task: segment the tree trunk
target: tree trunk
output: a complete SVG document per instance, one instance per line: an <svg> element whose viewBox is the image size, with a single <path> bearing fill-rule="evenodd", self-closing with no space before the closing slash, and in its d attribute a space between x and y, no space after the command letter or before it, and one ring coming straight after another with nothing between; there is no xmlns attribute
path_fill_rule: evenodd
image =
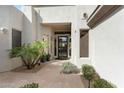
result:
<svg viewBox="0 0 124 93"><path fill-rule="evenodd" d="M90 79L89 82L88 88L90 88Z"/></svg>
<svg viewBox="0 0 124 93"><path fill-rule="evenodd" d="M31 65L27 65L27 69L32 69L32 66Z"/></svg>
<svg viewBox="0 0 124 93"><path fill-rule="evenodd" d="M40 54L34 61L32 64L33 67L35 67L38 63L41 57Z"/></svg>
<svg viewBox="0 0 124 93"><path fill-rule="evenodd" d="M27 64L23 57L21 55L21 58L25 66L26 65L27 67Z"/></svg>

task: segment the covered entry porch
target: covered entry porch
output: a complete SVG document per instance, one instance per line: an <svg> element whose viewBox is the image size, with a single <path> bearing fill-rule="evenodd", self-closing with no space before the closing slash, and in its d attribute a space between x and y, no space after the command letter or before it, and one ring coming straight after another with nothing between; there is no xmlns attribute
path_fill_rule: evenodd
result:
<svg viewBox="0 0 124 93"><path fill-rule="evenodd" d="M49 47L44 50L51 55L51 59L62 59L60 60L70 59L71 57L71 23L42 23L41 26L45 29L41 31L42 39L47 41L49 46L47 46Z"/></svg>

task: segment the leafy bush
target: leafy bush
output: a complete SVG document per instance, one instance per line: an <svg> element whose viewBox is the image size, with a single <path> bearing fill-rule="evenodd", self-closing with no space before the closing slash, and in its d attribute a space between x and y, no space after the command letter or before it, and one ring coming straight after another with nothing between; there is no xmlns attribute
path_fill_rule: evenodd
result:
<svg viewBox="0 0 124 93"><path fill-rule="evenodd" d="M32 84L27 84L21 87L22 88L38 88L39 86L39 84L37 83L30 83Z"/></svg>
<svg viewBox="0 0 124 93"><path fill-rule="evenodd" d="M41 59L41 62L46 62L47 61L47 57L45 52L41 57L40 61Z"/></svg>
<svg viewBox="0 0 124 93"><path fill-rule="evenodd" d="M11 49L9 53L10 58L18 57L20 55L16 55L20 52L21 48L22 47L18 47Z"/></svg>
<svg viewBox="0 0 124 93"><path fill-rule="evenodd" d="M96 88L115 88L117 87L113 84L107 81L108 80L101 79L99 75L91 65L84 64L83 66L82 64L82 72L85 79L89 80L89 86L87 87L91 88L89 87Z"/></svg>
<svg viewBox="0 0 124 93"><path fill-rule="evenodd" d="M39 61L44 51L44 49L46 46L46 42L42 41L36 41L31 44L23 45L22 47L14 48L9 51L9 54L11 58L14 57L21 57L21 58L24 63L26 67L27 66L28 69L32 69L34 66L35 68L35 66Z"/></svg>
<svg viewBox="0 0 124 93"><path fill-rule="evenodd" d="M50 56L49 52L46 56L48 62L49 61L50 61L51 54Z"/></svg>
<svg viewBox="0 0 124 93"><path fill-rule="evenodd" d="M50 60L51 55L48 53L48 54L44 53L41 58L41 60L40 58L41 62L51 61Z"/></svg>
<svg viewBox="0 0 124 93"><path fill-rule="evenodd" d="M100 79L96 79L98 80L94 80L91 84L91 87L96 88L113 88L112 84L107 81L108 80Z"/></svg>
<svg viewBox="0 0 124 93"><path fill-rule="evenodd" d="M92 66L85 64L83 65L82 66L82 72L85 79L89 80L89 88L90 86L90 81L94 78L95 70Z"/></svg>
<svg viewBox="0 0 124 93"><path fill-rule="evenodd" d="M92 81L99 79L100 79L100 78L99 74L95 72L93 75Z"/></svg>
<svg viewBox="0 0 124 93"><path fill-rule="evenodd" d="M79 69L77 68L78 67L73 64L69 62L66 63L65 62L62 66L62 72L67 74L74 73L79 73Z"/></svg>
<svg viewBox="0 0 124 93"><path fill-rule="evenodd" d="M90 80L93 79L93 75L95 74L95 70L92 66L85 64L86 65L82 65L82 72L85 78L86 79Z"/></svg>

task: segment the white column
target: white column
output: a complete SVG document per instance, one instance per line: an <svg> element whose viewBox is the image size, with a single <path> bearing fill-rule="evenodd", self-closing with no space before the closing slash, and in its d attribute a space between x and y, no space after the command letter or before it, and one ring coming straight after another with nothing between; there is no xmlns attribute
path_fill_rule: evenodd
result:
<svg viewBox="0 0 124 93"><path fill-rule="evenodd" d="M79 16L78 11L78 7L75 8L74 17L72 21L72 27L70 28L72 28L71 32L72 42L71 41L72 45L72 57L71 55L72 63L74 63L76 66L78 64L78 60L80 55L79 54L79 46L80 42L79 44L80 37L79 24L79 18L78 14Z"/></svg>

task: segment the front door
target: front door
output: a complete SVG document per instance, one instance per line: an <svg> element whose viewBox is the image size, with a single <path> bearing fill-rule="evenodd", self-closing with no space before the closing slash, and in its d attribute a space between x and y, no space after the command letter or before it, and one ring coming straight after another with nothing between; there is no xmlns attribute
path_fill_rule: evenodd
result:
<svg viewBox="0 0 124 93"><path fill-rule="evenodd" d="M68 57L68 37L66 36L59 36L58 39L58 58L61 59L67 59Z"/></svg>

